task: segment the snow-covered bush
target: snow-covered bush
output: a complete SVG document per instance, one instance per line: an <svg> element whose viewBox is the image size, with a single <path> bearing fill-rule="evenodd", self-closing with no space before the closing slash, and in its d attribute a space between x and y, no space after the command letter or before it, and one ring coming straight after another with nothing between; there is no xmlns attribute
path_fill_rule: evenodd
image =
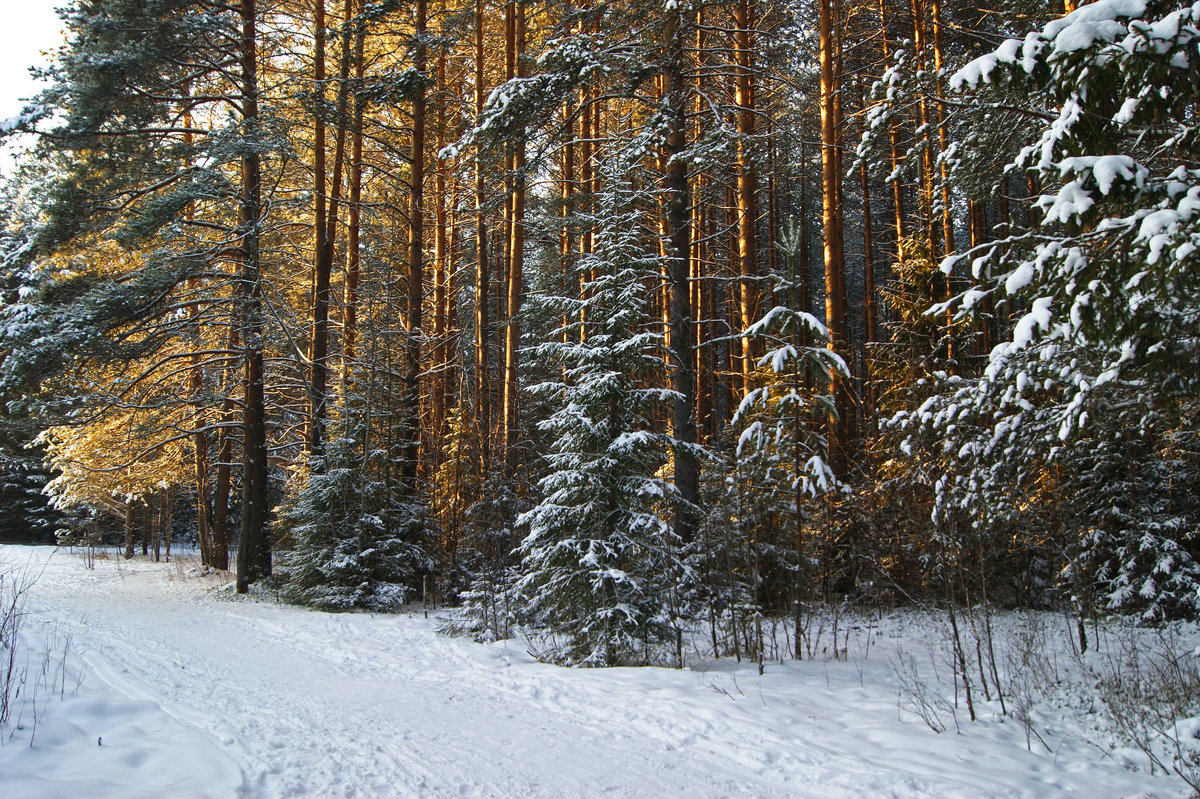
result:
<svg viewBox="0 0 1200 799"><path fill-rule="evenodd" d="M418 542L425 523L420 509L396 500L362 463L353 461L353 448L347 440L330 441L327 461L318 461L302 489L281 515L275 535L290 541L291 548L283 556L284 597L294 602L326 610L341 611L358 610L397 611L421 583L420 575L432 569Z"/></svg>
<svg viewBox="0 0 1200 799"><path fill-rule="evenodd" d="M1136 613L1146 623L1160 623L1171 618L1200 618L1200 565L1197 561L1200 511L1200 499L1185 486L1195 485L1198 464L1176 452L1147 450L1144 440L1126 435L1122 440L1095 447L1078 446L1070 460L1071 478L1064 487L1070 496L1072 543L1068 553L1073 556L1063 575L1083 606L1093 605L1102 612Z"/></svg>

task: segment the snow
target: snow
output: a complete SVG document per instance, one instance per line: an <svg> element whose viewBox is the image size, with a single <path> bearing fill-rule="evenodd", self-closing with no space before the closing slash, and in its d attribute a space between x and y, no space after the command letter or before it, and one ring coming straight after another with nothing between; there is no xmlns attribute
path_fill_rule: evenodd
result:
<svg viewBox="0 0 1200 799"><path fill-rule="evenodd" d="M276 604L267 597L240 600L228 588L225 575L201 573L190 555L162 565L110 556L87 569L80 553L42 548L4 547L0 557L27 559L40 576L30 595L24 642L27 652L69 641L64 689L38 699L36 725L27 711L23 729L6 729L0 748L0 784L7 799L63 797L545 797L606 795L660 797L1176 797L1185 793L1171 777L1127 770L1101 749L1063 731L1076 729L1057 717L1038 721L1048 745L1029 744L1024 726L981 700L982 720L971 724L961 708L940 735L919 719L897 681L910 668L947 668L932 645L942 629L926 615L901 613L842 622L841 659L830 659L828 636L812 660L767 661L762 677L750 662L698 661L691 669L564 669L535 663L517 641L482 644L437 635L438 620L414 615L332 615Z"/></svg>
<svg viewBox="0 0 1200 799"><path fill-rule="evenodd" d="M1080 6L1074 11L1047 24L1042 31L1029 33L1024 40L1009 39L993 52L985 54L971 61L951 77L950 86L956 91L990 81L997 66L1001 64L1019 64L1026 73L1032 74L1045 47L1051 45L1055 53L1068 54L1090 48L1098 42L1103 43L1114 41L1130 28L1120 20L1136 19L1146 12L1145 0L1097 0Z"/></svg>
<svg viewBox="0 0 1200 799"><path fill-rule="evenodd" d="M36 104L32 104L24 108L20 114L4 119L0 119L0 135L6 135L21 128L38 119L44 112L44 108Z"/></svg>
<svg viewBox="0 0 1200 799"><path fill-rule="evenodd" d="M1029 262L1022 262L1007 278L1005 284L1005 290L1010 295L1015 294L1030 284L1034 277L1034 265Z"/></svg>

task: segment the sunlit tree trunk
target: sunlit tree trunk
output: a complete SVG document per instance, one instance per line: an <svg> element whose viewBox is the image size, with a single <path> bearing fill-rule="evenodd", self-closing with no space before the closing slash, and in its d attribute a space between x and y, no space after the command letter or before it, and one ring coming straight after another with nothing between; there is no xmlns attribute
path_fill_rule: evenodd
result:
<svg viewBox="0 0 1200 799"><path fill-rule="evenodd" d="M434 270L434 330L433 375L430 388L431 400L431 431L434 442L441 442L445 435L447 387L453 373L448 369L447 348L448 322L451 295L449 290L450 272L450 257L447 206L447 161L439 159L434 162L434 193L433 204L435 220L433 262ZM438 53L437 70L437 87L435 121L435 148L439 153L446 144L446 52L442 47ZM434 444L434 470L440 465L441 447Z"/></svg>
<svg viewBox="0 0 1200 799"><path fill-rule="evenodd" d="M935 84L939 152L944 155L949 148L949 136L945 105L943 101L943 82L941 74L943 62L941 7L939 0L931 0L931 17L934 63L936 73ZM948 166L945 160L940 160L940 169L943 254L948 256L955 251L954 219ZM956 355L953 342L953 312L948 306L945 315L947 360L951 362ZM953 293L952 275L946 274L944 278L945 298L949 298Z"/></svg>
<svg viewBox="0 0 1200 799"><path fill-rule="evenodd" d="M359 289L361 265L360 243L362 184L364 100L356 94L351 129L351 153L348 174L348 206L346 260L346 273L344 291L343 332L343 382L347 381L354 368L357 355ZM365 71L364 58L365 31L360 24L355 31L354 77L356 85L362 86ZM362 0L357 0L357 8L361 9Z"/></svg>
<svg viewBox="0 0 1200 799"><path fill-rule="evenodd" d="M903 184L899 176L900 159L899 148L899 132L894 122L888 125L890 152L890 159L893 175L891 182L892 188L894 230L896 239L897 261L903 261L905 257L905 241L906 231L905 208ZM881 29L881 48L885 65L891 63L891 50L888 35L888 18L886 0L879 0L879 9Z"/></svg>
<svg viewBox="0 0 1200 799"><path fill-rule="evenodd" d="M341 41L336 109L337 129L332 180L326 189L323 162L321 183L316 192L328 191L328 200L324 218L317 223L325 229L319 236L319 245L314 272L312 337L310 350L312 359L310 387L311 400L308 448L311 453L318 454L323 448L328 402L328 362L330 287L346 157L347 119L349 108L349 82L351 55L351 25L354 15L353 0L345 0L343 15L343 34ZM324 160L324 131L322 127L318 151ZM323 0L318 0L317 6L322 24L324 20ZM318 93L319 101L324 102L323 78ZM322 54L322 75L324 71Z"/></svg>
<svg viewBox="0 0 1200 799"><path fill-rule="evenodd" d="M737 138L736 201L738 219L737 258L739 278L739 301L742 331L750 327L761 315L758 284L757 247L756 229L757 219L756 172L751 151L755 128L756 113L753 80L753 62L751 30L754 23L753 0L737 0L734 6L734 32L736 76L735 93ZM742 368L744 391L750 391L757 345L748 339L742 339Z"/></svg>
<svg viewBox="0 0 1200 799"><path fill-rule="evenodd" d="M821 0L819 14L820 107L822 154L822 216L824 236L824 258L826 301L826 323L830 337L829 346L849 362L847 320L844 273L844 254L842 220L842 193L839 151L837 61L834 0ZM847 381L835 378L830 388L835 397L838 420L830 435L831 453L837 453L835 460L842 461L849 430L849 417L853 413Z"/></svg>
<svg viewBox="0 0 1200 799"><path fill-rule="evenodd" d="M521 133L513 143L512 172L513 190L511 200L510 234L507 305L507 322L505 344L503 400L503 443L505 460L511 470L519 423L519 363L520 313L523 285L525 217L525 138ZM512 59L516 77L525 78L525 66L522 58L525 45L525 0L516 0L512 3L514 16L512 27Z"/></svg>
<svg viewBox="0 0 1200 799"><path fill-rule="evenodd" d="M576 136L574 117L575 113L572 102L568 101L563 110L564 128L564 143L561 151L560 200L561 204L560 213L560 269L564 279L571 274L575 255L576 241L574 216L575 212L576 174L575 164L576 146L575 140ZM569 315L564 313L562 337L565 344L569 338Z"/></svg>

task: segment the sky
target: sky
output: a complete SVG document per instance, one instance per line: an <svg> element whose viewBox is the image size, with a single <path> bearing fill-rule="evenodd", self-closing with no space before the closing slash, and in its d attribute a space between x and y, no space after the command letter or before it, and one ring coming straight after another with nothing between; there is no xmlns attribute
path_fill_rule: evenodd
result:
<svg viewBox="0 0 1200 799"><path fill-rule="evenodd" d="M34 95L39 89L39 84L29 74L28 67L45 64L47 60L45 53L57 47L63 41L62 24L54 9L63 0L0 0L0 6L4 7L4 22L0 27L0 120L7 119L19 113L23 107L22 99ZM0 171L8 171L11 166L11 154L0 149Z"/></svg>

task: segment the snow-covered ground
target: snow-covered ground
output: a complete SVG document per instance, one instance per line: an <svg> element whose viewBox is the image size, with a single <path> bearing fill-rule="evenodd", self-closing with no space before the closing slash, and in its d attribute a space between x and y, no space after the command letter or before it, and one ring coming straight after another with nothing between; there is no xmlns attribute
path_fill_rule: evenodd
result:
<svg viewBox="0 0 1200 799"><path fill-rule="evenodd" d="M1181 781L1126 768L1129 754L1085 742L1079 724L1064 717L1039 718L1027 749L1026 727L982 700L979 723L941 707L948 730L938 735L910 710L912 693L898 688L901 659L938 669L937 626L927 617L895 613L851 630L845 659L768 662L762 677L754 664L717 661L686 669L569 670L535 663L518 642L479 644L436 634L437 620L414 616L329 615L263 601L236 598L220 576L204 576L187 555L164 565L109 557L88 570L80 552L0 547L0 560L41 572L30 594L23 641L31 667L46 675L37 696L22 698L0 745L0 797L32 797L719 797L1172 797L1186 795Z"/></svg>

